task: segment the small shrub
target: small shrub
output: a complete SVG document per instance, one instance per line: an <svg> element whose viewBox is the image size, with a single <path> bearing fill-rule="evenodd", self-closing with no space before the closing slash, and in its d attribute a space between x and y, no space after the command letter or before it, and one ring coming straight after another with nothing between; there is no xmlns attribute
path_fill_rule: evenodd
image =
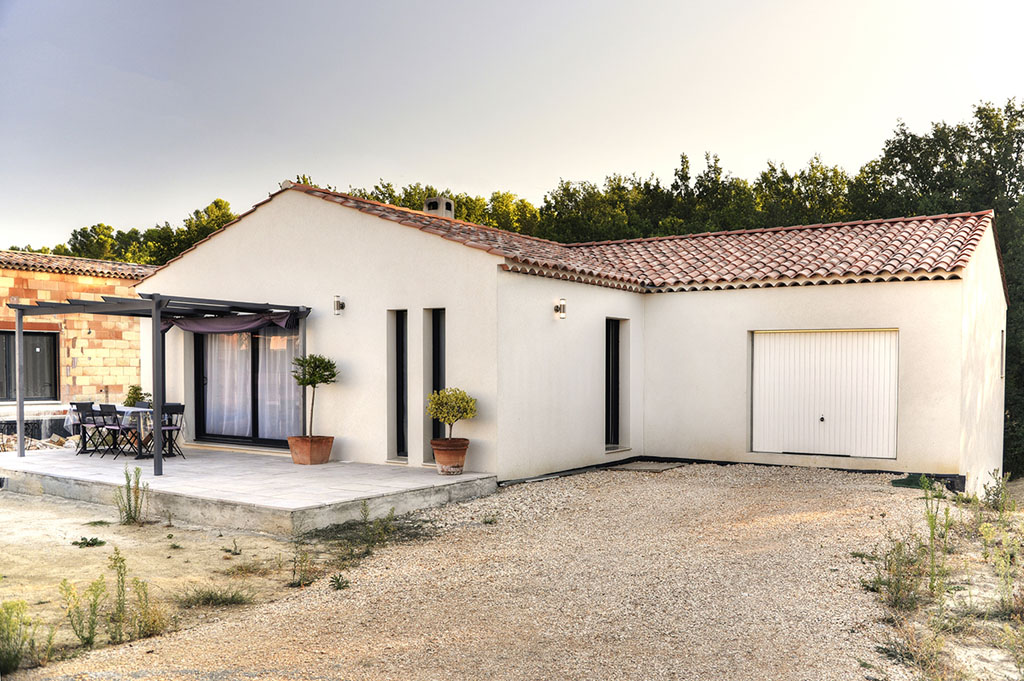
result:
<svg viewBox="0 0 1024 681"><path fill-rule="evenodd" d="M1010 654L1019 675L1024 679L1024 623L1018 617L1015 621L1016 627L1004 624L1001 644Z"/></svg>
<svg viewBox="0 0 1024 681"><path fill-rule="evenodd" d="M23 601L8 601L0 604L0 674L7 674L12 673L18 669L21 663L24 652L31 636L32 623L27 613L27 604Z"/></svg>
<svg viewBox="0 0 1024 681"><path fill-rule="evenodd" d="M876 650L891 660L917 670L923 679L930 680L959 681L967 678L963 672L952 662L944 651L944 642L942 637L904 620L898 620L895 624L894 631L888 634L881 645L877 646Z"/></svg>
<svg viewBox="0 0 1024 681"><path fill-rule="evenodd" d="M486 525L493 525L497 523L498 519L496 515L487 515L482 518L482 523Z"/></svg>
<svg viewBox="0 0 1024 681"><path fill-rule="evenodd" d="M210 585L203 586L197 585L190 585L182 590L175 599L179 606L185 608L222 606L251 604L254 599L253 594L247 589L240 587L221 587Z"/></svg>
<svg viewBox="0 0 1024 681"><path fill-rule="evenodd" d="M62 580L59 588L63 601L64 610L72 630L84 647L91 648L95 643L102 606L106 598L107 592L105 580L102 575L89 585L84 594L84 599L75 586L66 579Z"/></svg>
<svg viewBox="0 0 1024 681"><path fill-rule="evenodd" d="M131 619L131 630L135 639L143 639L162 634L171 626L171 622L160 605L150 599L148 584L137 578L133 578L132 587L135 597L135 601Z"/></svg>
<svg viewBox="0 0 1024 681"><path fill-rule="evenodd" d="M83 536L80 540L75 540L70 543L81 548L101 546L105 545L106 542L96 537L88 537Z"/></svg>
<svg viewBox="0 0 1024 681"><path fill-rule="evenodd" d="M177 543L172 542L169 547L174 550L179 550L183 548L183 546Z"/></svg>
<svg viewBox="0 0 1024 681"><path fill-rule="evenodd" d="M292 579L287 586L294 587L303 588L313 583L318 575L309 552L302 547L302 545L297 543L294 551L292 563Z"/></svg>
<svg viewBox="0 0 1024 681"><path fill-rule="evenodd" d="M85 523L85 525L90 526L107 526L111 525L111 522L106 520L96 520L90 521Z"/></svg>
<svg viewBox="0 0 1024 681"><path fill-rule="evenodd" d="M140 483L142 469L136 466L131 472L126 465L124 472L125 478L125 485L116 489L114 497L120 518L120 523L124 525L135 524L139 525L143 524L144 511L149 489L148 483Z"/></svg>
<svg viewBox="0 0 1024 681"><path fill-rule="evenodd" d="M124 406L132 407L138 402L152 402L152 394L148 392L143 392L143 391L140 385L130 385L127 390L125 399L123 403Z"/></svg>
<svg viewBox="0 0 1024 681"><path fill-rule="evenodd" d="M463 390L452 387L430 393L426 410L427 415L436 420L448 425L448 437L451 438L454 424L461 420L474 418L477 414L477 400L471 397Z"/></svg>
<svg viewBox="0 0 1024 681"><path fill-rule="evenodd" d="M115 582L113 604L112 608L107 618L107 632L111 643L117 644L125 641L129 633L127 629L129 621L129 616L127 594L127 568L125 559L120 553L119 549L115 547L113 554L108 559L108 567L115 571Z"/></svg>
<svg viewBox="0 0 1024 681"><path fill-rule="evenodd" d="M336 573L330 577L330 586L335 590L343 590L349 588L350 582L342 573Z"/></svg>

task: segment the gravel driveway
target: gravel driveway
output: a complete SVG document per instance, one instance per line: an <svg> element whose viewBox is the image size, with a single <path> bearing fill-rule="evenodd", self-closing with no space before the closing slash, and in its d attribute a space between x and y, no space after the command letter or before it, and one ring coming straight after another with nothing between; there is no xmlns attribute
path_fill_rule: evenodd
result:
<svg viewBox="0 0 1024 681"><path fill-rule="evenodd" d="M881 608L857 584L867 570L849 552L870 549L889 529L904 526L922 516L917 491L889 487L890 476L751 466L689 465L658 474L604 471L506 488L494 496L422 513L447 527L437 539L387 548L349 573L353 587L341 592L329 590L326 580L281 601L232 613L224 619L168 636L96 652L65 663L23 674L20 678L74 678L301 679L830 679L903 678L902 670L888 668L873 648L884 634ZM480 522L493 514L496 524Z"/></svg>

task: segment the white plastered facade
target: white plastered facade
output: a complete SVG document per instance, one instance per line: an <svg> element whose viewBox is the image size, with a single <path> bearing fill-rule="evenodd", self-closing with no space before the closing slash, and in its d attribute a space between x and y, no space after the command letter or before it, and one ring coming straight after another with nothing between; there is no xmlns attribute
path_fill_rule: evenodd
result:
<svg viewBox="0 0 1024 681"><path fill-rule="evenodd" d="M285 191L138 285L141 292L308 306L307 350L336 359L340 370L339 383L319 389L316 432L336 436L333 458L374 463L389 462L388 310L408 310L408 457L403 466L429 463L429 420L422 414L429 388L429 309L445 308L446 385L461 387L478 399L478 418L456 425L456 435L472 439L467 468L516 479L638 456L964 475L969 490L977 491L987 472L1001 467L1003 410L1002 345L1006 305L993 233L988 230L960 279L780 287L736 290L645 293L503 271L504 258L295 191ZM754 330L899 329L897 458L888 459L760 453L751 451L751 349ZM604 443L604 320L620 319L620 446L609 452ZM167 338L167 399L195 403L191 335L173 328ZM568 306L564 320L553 312L553 304L564 298ZM341 315L332 313L335 294L347 303ZM143 338L143 364L148 364L150 342Z"/></svg>

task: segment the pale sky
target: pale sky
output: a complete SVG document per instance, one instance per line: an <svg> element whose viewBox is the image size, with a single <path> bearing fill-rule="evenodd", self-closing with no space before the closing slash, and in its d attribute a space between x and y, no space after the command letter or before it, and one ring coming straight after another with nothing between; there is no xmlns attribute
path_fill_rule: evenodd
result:
<svg viewBox="0 0 1024 681"><path fill-rule="evenodd" d="M684 151L699 172L705 150L720 154L725 169L752 180L770 158L796 170L815 153L853 172L876 155L900 118L922 133L932 120L966 121L975 103L1024 97L1024 2L926 0L649 2L645 0L528 1L328 2L0 0L0 245L62 243L75 228L102 222L124 229L169 221L176 227L187 213L221 197L240 213L300 172L337 187L370 186L381 176L399 185L417 181L484 195L495 189L511 190L537 203L561 179L601 181L608 173L652 173L667 181Z"/></svg>

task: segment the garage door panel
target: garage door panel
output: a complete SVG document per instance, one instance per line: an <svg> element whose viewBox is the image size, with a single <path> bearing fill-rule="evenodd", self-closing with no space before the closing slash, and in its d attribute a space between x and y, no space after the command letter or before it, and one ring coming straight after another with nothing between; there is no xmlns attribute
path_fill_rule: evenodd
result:
<svg viewBox="0 0 1024 681"><path fill-rule="evenodd" d="M889 330L871 331L759 332L754 334L752 385L753 447L756 451L895 458L898 332Z"/></svg>

